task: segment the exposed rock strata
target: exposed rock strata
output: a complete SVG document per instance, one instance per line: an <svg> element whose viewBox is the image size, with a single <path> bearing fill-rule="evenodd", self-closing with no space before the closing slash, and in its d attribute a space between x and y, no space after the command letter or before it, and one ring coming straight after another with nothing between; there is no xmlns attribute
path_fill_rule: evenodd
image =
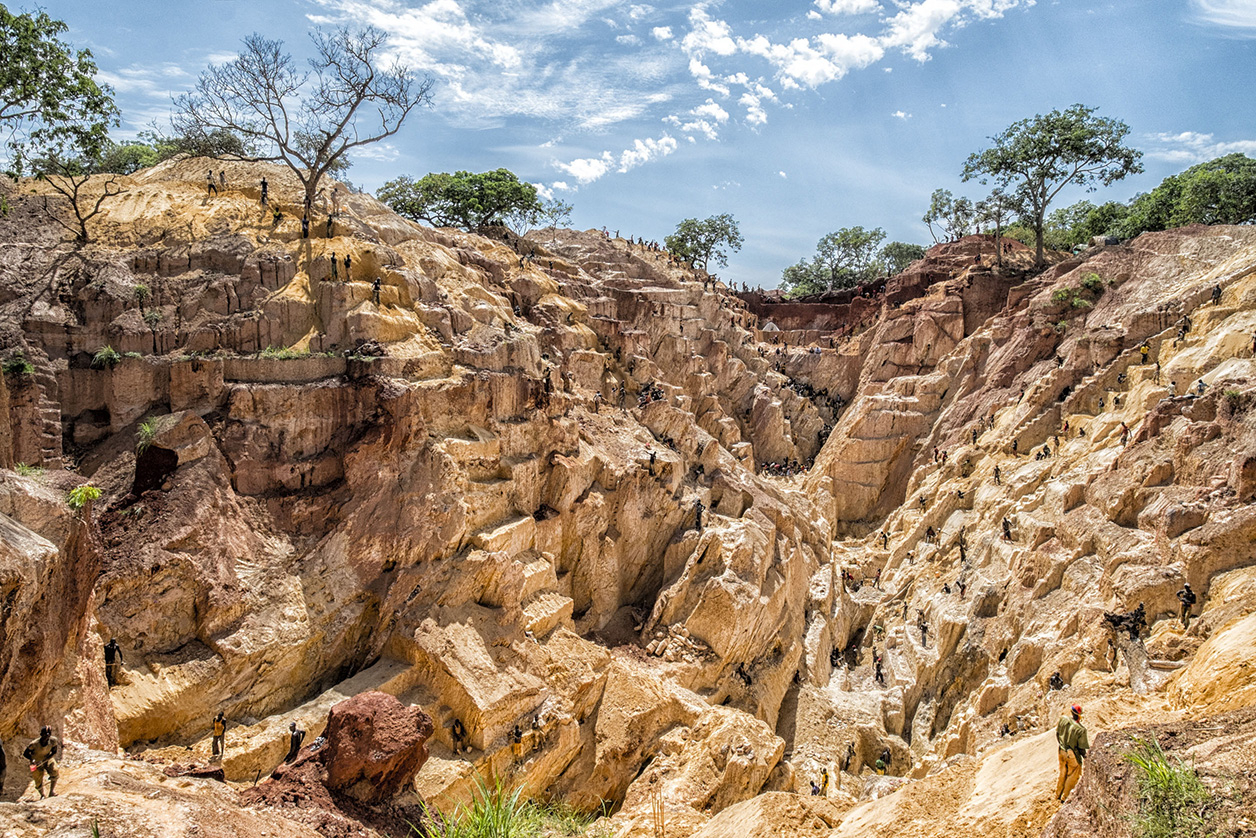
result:
<svg viewBox="0 0 1256 838"><path fill-rule="evenodd" d="M41 477L5 478L0 538L12 601L59 609L35 631L5 620L6 741L58 716L66 739L165 758L208 757L209 720L221 708L233 722L223 773L237 783L275 767L288 720L322 734L329 706L372 689L424 707L436 723L417 793L446 807L469 796L477 774L505 777L589 811L610 806L624 835L647 830L652 799L662 793L675 836L764 791L803 791L823 766L842 779L841 799L891 807L850 812L844 830L929 789L902 782L954 767L948 779L929 778L975 812L999 810L1000 799L955 790L994 768L976 763L1005 724L1017 731L1044 731L1063 700L1171 694L1187 707L1217 701L1205 683L1171 681L1185 664L1232 652L1200 644L1244 612L1256 491L1251 336L1256 329L1256 235L1250 228L1202 228L1147 235L1030 276L973 263L980 238L942 247L871 295L840 300L827 310L781 312L785 332L758 332L765 301L744 302L650 250L592 232L548 231L535 236L536 259L521 259L509 234L485 237L410 225L365 195L350 197L329 238L299 239L295 185L271 169L272 198L286 217L274 226L247 189L202 201L199 163L184 160L141 172L103 215L90 248L63 246L29 199L0 224L0 333L37 371L4 379L0 464L44 467ZM1145 641L1109 640L1101 614L1144 602L1153 627ZM1205 605L1190 633L1174 629L1175 591L1188 579ZM127 654L119 687L106 692L98 648L114 635ZM87 516L70 515L61 495L86 478L106 492ZM774 477L765 464L815 459L805 476ZM227 163L230 183L253 183L260 168ZM1007 809L1012 823L1041 826L1044 811ZM866 776L883 749L890 750L890 778ZM105 344L125 354L114 367L91 362ZM1247 704L1250 684L1237 679L1230 695ZM458 754L450 730L455 719L467 729ZM883 682L874 679L873 650L884 656ZM1068 688L1043 693L1056 670Z"/></svg>

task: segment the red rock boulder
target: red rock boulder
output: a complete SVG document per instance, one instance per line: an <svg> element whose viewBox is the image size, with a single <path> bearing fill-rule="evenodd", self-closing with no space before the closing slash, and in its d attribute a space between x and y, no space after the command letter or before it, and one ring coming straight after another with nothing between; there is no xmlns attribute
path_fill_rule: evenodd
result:
<svg viewBox="0 0 1256 838"><path fill-rule="evenodd" d="M330 712L326 731L327 745L322 761L327 771L326 787L362 803L376 804L391 800L409 783L428 758L427 740L435 730L432 719L418 707L406 707L393 696L380 692L366 692L335 705Z"/></svg>

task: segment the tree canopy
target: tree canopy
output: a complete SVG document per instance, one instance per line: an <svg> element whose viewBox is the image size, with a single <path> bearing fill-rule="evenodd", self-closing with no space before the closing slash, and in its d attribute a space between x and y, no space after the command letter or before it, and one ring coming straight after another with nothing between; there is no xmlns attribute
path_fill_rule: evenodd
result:
<svg viewBox="0 0 1256 838"><path fill-rule="evenodd" d="M97 69L89 50L75 50L57 37L67 30L67 25L41 11L14 15L0 4L0 131L6 132L10 174L24 174L24 162L54 150L93 150L103 145L109 126L116 122L117 112L110 88L95 81Z"/></svg>
<svg viewBox="0 0 1256 838"><path fill-rule="evenodd" d="M400 215L438 227L452 227L472 231L494 225L505 225L522 234L541 219L545 208L539 200L536 187L521 180L508 169L501 168L481 174L463 171L452 173L431 173L416 181L411 176L402 176L387 182L377 191L377 197Z"/></svg>
<svg viewBox="0 0 1256 838"><path fill-rule="evenodd" d="M1243 154L1235 153L1193 166L1178 174L1168 177L1150 192L1136 196L1131 203L1127 215L1114 225L1116 234L1127 238L1149 231L1156 231L1194 224L1256 224L1256 161Z"/></svg>
<svg viewBox="0 0 1256 838"><path fill-rule="evenodd" d="M1091 191L1099 184L1108 185L1141 170L1141 152L1123 145L1130 128L1121 121L1094 115L1096 109L1077 104L1069 109L1018 121L992 139L992 147L968 156L961 175L965 181L988 176L1006 188L1013 189L1025 203L1026 220L1036 232L1036 263L1043 265L1045 211L1062 189L1071 184L1087 187Z"/></svg>
<svg viewBox="0 0 1256 838"><path fill-rule="evenodd" d="M975 207L967 197L954 198L950 190L938 189L932 193L930 205L922 219L927 225L935 244L940 243L932 226L938 223L947 241L955 241L970 233L975 217Z"/></svg>
<svg viewBox="0 0 1256 838"><path fill-rule="evenodd" d="M804 259L784 270L781 284L788 297L797 297L869 284L884 275L901 273L912 262L924 256L925 248L919 245L894 241L878 249L887 234L880 228L866 229L860 226L839 229L822 237L817 243L816 254L809 259Z"/></svg>
<svg viewBox="0 0 1256 838"><path fill-rule="evenodd" d="M924 257L927 249L920 245L894 241L884 246L881 251L881 257L887 274L892 276L902 273L913 262Z"/></svg>
<svg viewBox="0 0 1256 838"><path fill-rule="evenodd" d="M245 39L244 47L235 60L208 68L199 77L193 91L176 98L174 125L179 134L196 139L223 130L239 138L249 150L246 159L285 163L303 184L307 204L312 202L323 177L345 167L350 151L394 135L417 105L430 103L431 78L419 78L400 62L385 63L381 54L387 34L371 26L360 29L341 27L329 31L315 30L311 36L316 51L307 71L299 69L293 58L283 50L283 43L254 34Z"/></svg>
<svg viewBox="0 0 1256 838"><path fill-rule="evenodd" d="M674 233L665 237L664 244L668 251L698 268L706 270L712 261L722 267L727 265L728 251L739 251L743 243L737 222L731 214L725 213L702 220L687 217L678 224Z"/></svg>

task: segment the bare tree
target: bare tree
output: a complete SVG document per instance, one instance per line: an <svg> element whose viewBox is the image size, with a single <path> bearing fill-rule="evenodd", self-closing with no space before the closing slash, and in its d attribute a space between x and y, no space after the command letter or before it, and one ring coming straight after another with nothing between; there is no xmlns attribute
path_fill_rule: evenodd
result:
<svg viewBox="0 0 1256 838"><path fill-rule="evenodd" d="M105 201L128 191L121 184L122 176L109 173L95 175L95 185L100 187L99 193L85 190L93 176L79 161L57 159L47 160L36 178L47 183L53 191L65 198L73 215L73 222L64 219L49 206L48 196L44 197L44 212L61 227L74 234L77 242L84 244L89 242L88 222L99 214Z"/></svg>
<svg viewBox="0 0 1256 838"><path fill-rule="evenodd" d="M345 168L349 151L395 135L410 112L419 104L431 104L431 77L420 78L397 61L383 67L380 52L387 34L373 27L358 29L341 27L328 32L316 30L311 36L317 55L309 60L310 70L301 70L291 56L283 51L283 41L266 39L255 33L244 40L244 48L235 60L208 69L200 75L193 91L176 98L174 124L178 132L193 136L220 130L232 131L255 149L246 160L283 162L296 174L304 189L307 206L313 203L323 176Z"/></svg>

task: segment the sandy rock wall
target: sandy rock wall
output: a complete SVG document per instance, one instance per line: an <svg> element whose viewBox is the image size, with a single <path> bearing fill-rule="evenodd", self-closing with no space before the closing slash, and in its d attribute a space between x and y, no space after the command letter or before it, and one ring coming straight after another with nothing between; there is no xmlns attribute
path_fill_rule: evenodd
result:
<svg viewBox="0 0 1256 838"><path fill-rule="evenodd" d="M1027 276L1020 251L995 271L980 238L942 247L884 288L826 311L796 314L829 330L814 348L760 340L762 324L740 299L653 250L595 232L549 231L522 245L505 230L484 237L411 225L366 196L350 196L327 232L300 239L294 183L269 169L278 223L245 186L202 201L200 164L184 160L141 172L101 219L93 246L62 247L28 206L15 212L37 231L18 239L9 219L0 270L0 330L37 368L0 388L10 428L0 439L0 463L44 466L43 482L8 481L12 595L37 596L29 567L89 551L58 589L73 619L44 643L17 733L33 731L34 715L67 715L67 734L163 756L188 747L202 755L215 710L232 719L237 750L223 763L229 780L274 767L287 719L319 727L330 703L371 688L424 707L436 723L417 789L427 800L466 800L478 773L507 777L588 810L615 806L624 835L642 829L660 792L684 834L763 789L798 791L824 767L847 782L844 799L881 794L989 747L1003 727L1037 731L1055 709L1046 680L1058 670L1071 697L1119 687L1151 696L1191 659L1228 610L1173 631L1174 591L1188 578L1203 598L1250 565L1256 471L1250 336L1256 329L1256 238L1244 227L1159 233ZM92 528L64 526L63 489L86 477L102 488ZM1140 641L1111 636L1101 616L1143 603L1154 628ZM105 690L98 646L114 635L126 652L120 686ZM888 748L892 780L858 777ZM251 184L259 172L240 163L230 182ZM770 466L795 463L806 473L777 477ZM18 637L0 645L17 666Z"/></svg>

